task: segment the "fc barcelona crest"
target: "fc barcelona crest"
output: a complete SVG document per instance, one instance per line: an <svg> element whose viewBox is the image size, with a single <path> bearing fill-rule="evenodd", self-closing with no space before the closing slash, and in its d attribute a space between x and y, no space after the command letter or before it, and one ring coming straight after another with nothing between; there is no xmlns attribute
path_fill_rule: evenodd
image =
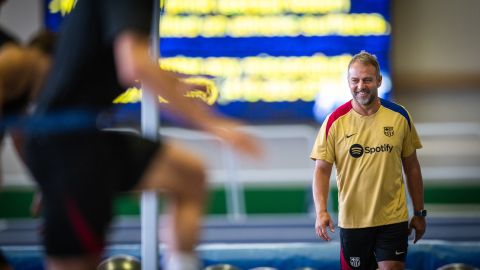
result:
<svg viewBox="0 0 480 270"><path fill-rule="evenodd" d="M360 257L350 257L350 265L353 267L359 267L360 265Z"/></svg>
<svg viewBox="0 0 480 270"><path fill-rule="evenodd" d="M395 134L394 133L393 127L384 127L384 134L389 137L391 137Z"/></svg>

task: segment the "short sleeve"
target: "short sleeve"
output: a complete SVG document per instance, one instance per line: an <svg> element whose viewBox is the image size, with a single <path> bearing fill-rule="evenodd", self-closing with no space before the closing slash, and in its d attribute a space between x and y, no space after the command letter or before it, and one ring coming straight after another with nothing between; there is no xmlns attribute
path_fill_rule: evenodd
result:
<svg viewBox="0 0 480 270"><path fill-rule="evenodd" d="M416 149L418 149L422 148L422 145L418 134L414 124L412 120L410 122L410 126L407 125L406 132L403 143L402 152L402 157L407 157L411 155ZM412 119L411 117L408 118Z"/></svg>
<svg viewBox="0 0 480 270"><path fill-rule="evenodd" d="M322 125L318 133L313 147L311 153L310 158L313 160L323 160L333 164L335 160L334 153L334 145L333 134L335 131L333 127L329 129L328 138L326 133L328 120L331 115L329 115L325 120Z"/></svg>
<svg viewBox="0 0 480 270"><path fill-rule="evenodd" d="M104 41L108 43L113 41L119 34L127 30L131 30L147 36L151 33L150 32L153 8L153 2L149 0L105 0L97 2L102 4L100 9L101 13L100 15L102 21Z"/></svg>

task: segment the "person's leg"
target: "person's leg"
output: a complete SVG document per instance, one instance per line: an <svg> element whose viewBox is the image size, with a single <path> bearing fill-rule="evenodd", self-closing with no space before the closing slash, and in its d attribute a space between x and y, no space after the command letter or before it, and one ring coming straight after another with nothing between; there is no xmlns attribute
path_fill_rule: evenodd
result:
<svg viewBox="0 0 480 270"><path fill-rule="evenodd" d="M68 187L60 188L61 192L55 190L45 191L45 211L44 242L47 254L46 263L47 269L52 270L72 269L75 270L92 270L96 269L100 261L103 248L105 244L104 240L111 216L111 208L112 192L106 192L102 184L95 185L92 181L85 180L84 182L91 182L80 186L74 184ZM82 179L87 179L85 175ZM57 182L57 185L62 185Z"/></svg>
<svg viewBox="0 0 480 270"><path fill-rule="evenodd" d="M147 189L166 192L170 203L169 210L171 221L169 228L171 240L167 242L172 250L181 255L194 255L193 251L198 240L206 194L205 168L202 161L188 152L177 147L154 143L137 137L123 134L102 132L100 133L71 135L67 138L57 137L46 140L33 140L30 144L31 159L29 165L36 179L40 184L44 196L45 212L45 229L44 240L48 255L47 264L50 269L95 269L99 261L99 255L103 249L105 232L111 217L112 197L115 191L138 190ZM182 270L191 269L182 266Z"/></svg>
<svg viewBox="0 0 480 270"><path fill-rule="evenodd" d="M382 226L380 228L377 237L375 252L378 265L380 270L398 270L405 269L405 261L407 252L408 244L408 222L403 222L401 223L393 224Z"/></svg>
<svg viewBox="0 0 480 270"><path fill-rule="evenodd" d="M377 268L374 254L375 234L375 227L369 228L348 229L340 228L340 234L341 254L340 261L342 270L360 269L365 270L372 270Z"/></svg>
<svg viewBox="0 0 480 270"><path fill-rule="evenodd" d="M99 262L99 258L95 257L71 257L73 258L55 257L49 256L46 260L46 269L51 270L93 270L97 268Z"/></svg>
<svg viewBox="0 0 480 270"><path fill-rule="evenodd" d="M168 198L168 214L167 231L166 235L171 236L166 241L174 257L179 254L193 255L194 249L198 242L206 197L206 177L204 163L197 157L178 146L165 144L163 148L155 155L136 189L162 190Z"/></svg>
<svg viewBox="0 0 480 270"><path fill-rule="evenodd" d="M380 261L382 262L378 262L379 269L382 270L401 270L405 269L405 264L404 262L394 261Z"/></svg>
<svg viewBox="0 0 480 270"><path fill-rule="evenodd" d="M42 229L42 235L46 256L46 268L56 270L67 269L92 270L97 268L105 243L105 237L112 214L112 205L114 190L109 180L109 170L104 168L104 164L108 162L109 149L103 150L99 148L105 143L96 140L97 134L79 134L67 136L57 136L43 140L32 140L29 145L29 167L34 177L41 189L42 195L44 225Z"/></svg>
<svg viewBox="0 0 480 270"><path fill-rule="evenodd" d="M103 234L94 229L96 221L91 220L86 212L93 212L92 208L86 210L69 205L74 200L58 200L47 191L48 196L44 196L45 202L45 221L42 233L47 256L45 261L46 269L53 270L92 270L96 269L100 261L101 250L103 247ZM105 221L102 227L104 232L108 223ZM59 205L53 209L52 204Z"/></svg>

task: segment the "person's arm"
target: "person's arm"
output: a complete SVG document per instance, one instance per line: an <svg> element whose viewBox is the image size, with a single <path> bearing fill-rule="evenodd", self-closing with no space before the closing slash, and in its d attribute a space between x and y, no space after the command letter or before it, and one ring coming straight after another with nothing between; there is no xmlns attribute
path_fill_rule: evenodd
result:
<svg viewBox="0 0 480 270"><path fill-rule="evenodd" d="M2 86L4 87L3 98L3 103L22 94L22 91L24 91L26 85L30 82L28 81L31 70L31 66L30 60L24 49L20 47L15 45L10 44L8 45L4 45L0 51L0 74L4 80L2 82Z"/></svg>
<svg viewBox="0 0 480 270"><path fill-rule="evenodd" d="M2 78L1 71L0 73L0 121L2 121L3 117L4 99L4 91ZM0 128L0 130L3 129L3 123L4 122L0 122L2 125ZM2 136L0 136L0 139L4 137Z"/></svg>
<svg viewBox="0 0 480 270"><path fill-rule="evenodd" d="M4 50L0 50L0 121L3 120L3 112L5 100L6 91L4 86L5 84L5 79L7 78L8 74L7 72L8 68L8 61L6 61L5 52ZM3 139L3 134L1 135L2 139ZM0 127L3 128L3 127L4 126ZM2 124L3 126L3 121Z"/></svg>
<svg viewBox="0 0 480 270"><path fill-rule="evenodd" d="M0 121L2 118L2 114L5 107L5 103L24 94L28 91L31 93L37 90L35 87L37 82L41 82L46 75L43 73L36 74L32 72L32 67L40 61L37 54L33 54L25 49L16 45L10 44L2 48L0 55ZM12 140L15 149L21 161L25 163L24 146L24 135L22 130L13 128L8 131ZM41 195L39 191L37 191L31 206L32 215L35 217L39 216L41 205ZM3 138L3 133L0 139L0 142ZM30 87L25 87L27 85ZM8 92L6 91L8 87Z"/></svg>
<svg viewBox="0 0 480 270"><path fill-rule="evenodd" d="M145 90L150 91L155 95L160 95L170 101L164 107L178 116L182 117L197 128L211 133L223 139L237 149L245 153L258 156L260 151L255 140L251 137L235 129L238 125L235 121L213 114L207 107L184 97L183 94L193 87L184 83L175 77L169 72L161 69L150 57L148 39L142 35L137 34L131 31L126 31L118 35L114 42L114 48L117 71L120 83L126 86L134 84L135 80L140 80Z"/></svg>
<svg viewBox="0 0 480 270"><path fill-rule="evenodd" d="M316 160L315 166L312 186L316 217L315 228L316 234L321 238L326 241L332 240L331 239L327 231L327 226L331 232L334 232L334 226L333 221L327 209L328 196L329 192L329 187L330 177L333 165L332 164L322 160Z"/></svg>
<svg viewBox="0 0 480 270"><path fill-rule="evenodd" d="M410 155L402 159L403 166L406 178L408 189L413 205L414 211L419 211L424 209L423 182L420 165L415 151ZM415 230L415 235L414 244L423 237L426 229L426 224L425 217L421 217L413 215L409 225L409 229L411 234L412 229Z"/></svg>

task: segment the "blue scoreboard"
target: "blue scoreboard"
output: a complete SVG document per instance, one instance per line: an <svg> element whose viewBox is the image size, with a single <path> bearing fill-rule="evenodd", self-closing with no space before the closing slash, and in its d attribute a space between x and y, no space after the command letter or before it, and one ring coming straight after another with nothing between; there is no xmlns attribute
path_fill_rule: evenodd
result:
<svg viewBox="0 0 480 270"><path fill-rule="evenodd" d="M383 80L379 95L389 100L391 89L390 65L389 60L391 37L390 0L197 0L193 1L169 0L161 2L164 6L160 21L160 64L162 68L176 72L192 81L209 86L207 96L192 93L191 97L200 97L223 113L253 123L291 123L321 121L335 107L351 99L346 77L348 63L352 55L364 50L376 55L380 63ZM45 23L48 28L57 30L62 19L74 6L75 0L50 0L45 3ZM139 101L139 89L129 89L114 103L134 103Z"/></svg>

